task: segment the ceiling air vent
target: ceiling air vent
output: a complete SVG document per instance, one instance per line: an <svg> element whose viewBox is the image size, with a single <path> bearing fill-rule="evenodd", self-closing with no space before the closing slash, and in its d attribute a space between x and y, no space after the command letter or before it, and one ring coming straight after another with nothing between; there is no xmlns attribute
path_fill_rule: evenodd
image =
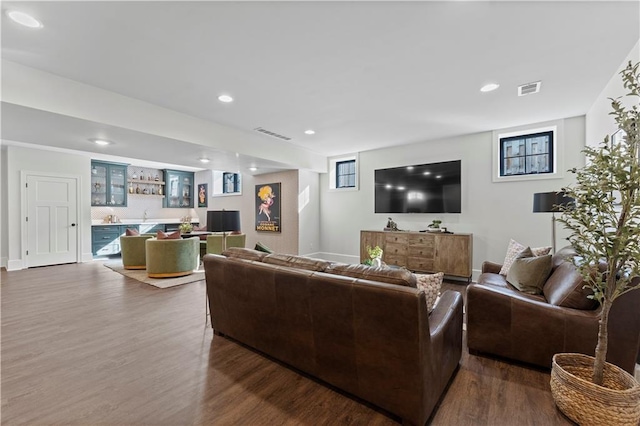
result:
<svg viewBox="0 0 640 426"><path fill-rule="evenodd" d="M538 82L535 82L524 84L518 87L518 96L524 96L529 94L538 93L540 90L541 85L541 81L536 81Z"/></svg>
<svg viewBox="0 0 640 426"><path fill-rule="evenodd" d="M258 127L254 129L256 131L272 137L277 138L283 140L289 141L292 139L291 138L265 129L260 127Z"/></svg>

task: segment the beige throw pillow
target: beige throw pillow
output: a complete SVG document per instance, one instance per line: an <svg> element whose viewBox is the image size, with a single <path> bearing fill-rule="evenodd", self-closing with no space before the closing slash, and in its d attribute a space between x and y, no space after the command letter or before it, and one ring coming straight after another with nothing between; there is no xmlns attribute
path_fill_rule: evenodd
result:
<svg viewBox="0 0 640 426"><path fill-rule="evenodd" d="M551 272L552 266L552 255L534 256L532 250L528 247L519 253L510 268L506 278L507 282L515 287L521 292L531 294L542 294L542 290Z"/></svg>
<svg viewBox="0 0 640 426"><path fill-rule="evenodd" d="M523 251L527 247L523 245L512 239L511 239L508 247L506 255L504 260L503 265L499 273L502 275L506 276L514 260L515 260L519 253ZM539 247L531 249L533 256L540 256L549 254L551 250L551 247Z"/></svg>
<svg viewBox="0 0 640 426"><path fill-rule="evenodd" d="M440 272L435 274L415 274L417 287L425 292L427 309L430 314L433 309L439 296L443 280L444 273Z"/></svg>

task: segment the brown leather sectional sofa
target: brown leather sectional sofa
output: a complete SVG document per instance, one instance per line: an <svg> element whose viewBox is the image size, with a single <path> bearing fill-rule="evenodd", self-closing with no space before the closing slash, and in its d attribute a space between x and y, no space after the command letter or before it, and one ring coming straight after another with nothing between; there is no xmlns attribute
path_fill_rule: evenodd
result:
<svg viewBox="0 0 640 426"><path fill-rule="evenodd" d="M519 291L506 282L505 276L499 275L501 265L485 262L482 272L476 283L467 288L467 341L470 352L482 352L546 367L551 367L553 354L572 352L594 355L601 311L596 302L587 298L591 290L583 289L583 279L573 265L564 260L575 253L567 246L552 257L553 269L543 288L543 295L530 295ZM616 300L610 312L608 332L608 349L607 360L633 374L640 344L640 291L632 291Z"/></svg>
<svg viewBox="0 0 640 426"><path fill-rule="evenodd" d="M404 423L423 426L427 421L458 365L462 348L463 301L460 293L445 291L431 314L427 312L424 292L415 288L415 276L406 270L385 270L354 265L339 264L296 256L262 253L247 249L231 249L223 256L210 254L203 257L212 324L216 334L230 337L334 386L376 405L402 418Z"/></svg>

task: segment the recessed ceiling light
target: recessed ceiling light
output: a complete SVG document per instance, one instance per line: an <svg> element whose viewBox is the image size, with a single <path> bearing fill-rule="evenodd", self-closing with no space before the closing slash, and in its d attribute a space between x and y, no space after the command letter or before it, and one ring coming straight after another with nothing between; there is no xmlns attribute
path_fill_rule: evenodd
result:
<svg viewBox="0 0 640 426"><path fill-rule="evenodd" d="M24 26L31 28L42 28L43 26L39 21L30 15L26 13L18 11L12 10L6 12L7 16L15 22Z"/></svg>
<svg viewBox="0 0 640 426"><path fill-rule="evenodd" d="M205 157L199 159L199 161L203 163L208 163L211 161L207 158L203 158Z"/></svg>
<svg viewBox="0 0 640 426"><path fill-rule="evenodd" d="M258 170L257 167L250 167L249 170L253 172L257 171Z"/></svg>
<svg viewBox="0 0 640 426"><path fill-rule="evenodd" d="M407 166L406 169L410 171L414 169L414 166Z"/></svg>
<svg viewBox="0 0 640 426"><path fill-rule="evenodd" d="M398 186L397 189L401 191L404 191L405 189L405 187L403 186Z"/></svg>
<svg viewBox="0 0 640 426"><path fill-rule="evenodd" d="M496 83L490 83L485 85L479 90L482 92L490 92L496 90L500 85Z"/></svg>
<svg viewBox="0 0 640 426"><path fill-rule="evenodd" d="M437 175L436 178L436 179L440 179L443 177L441 175Z"/></svg>
<svg viewBox="0 0 640 426"><path fill-rule="evenodd" d="M315 131L311 129L307 129L309 130L305 130L304 133L308 135L312 135L315 134Z"/></svg>
<svg viewBox="0 0 640 426"><path fill-rule="evenodd" d="M227 95L220 95L218 98L218 100L224 103L229 103L233 101L233 99L231 96Z"/></svg>
<svg viewBox="0 0 640 426"><path fill-rule="evenodd" d="M104 146L112 144L113 142L103 139L88 139L92 142L98 145Z"/></svg>
<svg viewBox="0 0 640 426"><path fill-rule="evenodd" d="M427 176L431 175L431 172L430 171L426 171L422 174Z"/></svg>
<svg viewBox="0 0 640 426"><path fill-rule="evenodd" d="M385 187L387 189L391 189L394 187L390 184L386 184Z"/></svg>

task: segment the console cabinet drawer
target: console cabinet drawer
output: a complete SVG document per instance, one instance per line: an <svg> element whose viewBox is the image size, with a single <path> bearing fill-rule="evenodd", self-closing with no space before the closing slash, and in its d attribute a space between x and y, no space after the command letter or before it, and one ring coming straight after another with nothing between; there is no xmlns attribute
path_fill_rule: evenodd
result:
<svg viewBox="0 0 640 426"><path fill-rule="evenodd" d="M434 255L435 251L433 246L409 246L408 249L408 255L411 256L418 256L428 258L432 260L433 260Z"/></svg>
<svg viewBox="0 0 640 426"><path fill-rule="evenodd" d="M404 245L408 244L408 235L404 233L388 233L385 238L387 246L389 244L397 244Z"/></svg>
<svg viewBox="0 0 640 426"><path fill-rule="evenodd" d="M417 245L433 247L435 243L435 238L433 235L423 234L422 233L417 235L413 234L409 235L408 240L409 245Z"/></svg>
<svg viewBox="0 0 640 426"><path fill-rule="evenodd" d="M423 257L408 257L407 262L407 269L414 271L434 271L434 262L433 258L428 259Z"/></svg>
<svg viewBox="0 0 640 426"><path fill-rule="evenodd" d="M405 256L391 255L385 255L384 258L385 263L390 264L388 265L402 266L406 266L407 264L407 257Z"/></svg>
<svg viewBox="0 0 640 426"><path fill-rule="evenodd" d="M406 258L407 252L407 246L402 244L392 243L388 243L385 246L384 250L383 248L383 254L399 256L405 256Z"/></svg>

